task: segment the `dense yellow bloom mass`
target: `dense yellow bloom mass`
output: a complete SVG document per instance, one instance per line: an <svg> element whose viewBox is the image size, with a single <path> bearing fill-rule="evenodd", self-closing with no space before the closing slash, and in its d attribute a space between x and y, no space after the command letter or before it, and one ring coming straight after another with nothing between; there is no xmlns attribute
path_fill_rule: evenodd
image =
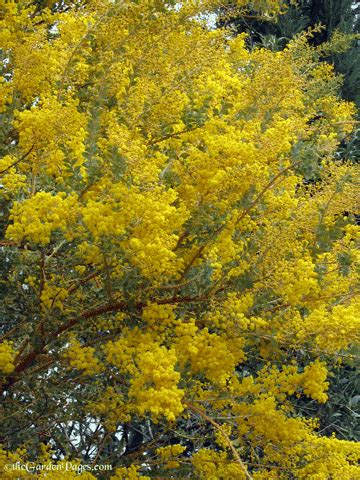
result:
<svg viewBox="0 0 360 480"><path fill-rule="evenodd" d="M244 341L242 337L238 338L226 338L224 335L210 334L207 327L199 332L193 321L176 327L175 331L177 338L176 344L176 349L179 360L182 364L189 365L191 372L195 373L203 373L208 380L214 383L224 384L234 370L236 366L244 360L245 356L243 349Z"/></svg>
<svg viewBox="0 0 360 480"><path fill-rule="evenodd" d="M129 391L129 397L134 403L134 408L141 416L146 412L150 412L155 420L160 416L164 416L169 420L175 420L178 415L182 412L184 408L181 402L184 392L177 385L180 379L180 374L174 369L177 358L173 349L169 350L162 346L156 345L151 337L144 338L142 342L141 333L137 332L137 336L132 336L129 342L125 343L121 340L107 347L109 362L117 366L120 372L125 370L132 374Z"/></svg>
<svg viewBox="0 0 360 480"><path fill-rule="evenodd" d="M171 445L167 446L157 449L156 453L157 453L162 460L166 462L165 464L165 468L170 469L175 468L179 466L179 462L175 459L187 449L184 446L177 444L174 445Z"/></svg>
<svg viewBox="0 0 360 480"><path fill-rule="evenodd" d="M15 352L10 342L5 341L1 343L0 344L0 370L3 374L7 374L11 373L14 369L15 368L14 364Z"/></svg>
<svg viewBox="0 0 360 480"><path fill-rule="evenodd" d="M90 347L82 347L80 343L75 340L73 340L71 344L67 349L64 355L68 361L71 367L82 371L83 374L86 375L98 374L102 369L101 365L98 359L94 355L95 349Z"/></svg>
<svg viewBox="0 0 360 480"><path fill-rule="evenodd" d="M19 449L13 452L8 452L0 447L0 464L1 478L5 480L14 480L18 479L21 473L21 480L42 479L51 478L55 480L71 480L79 477L83 480L95 480L96 477L87 471L81 470L82 467L79 461L75 461L69 462L65 460L54 463L51 458L51 452L47 446L40 444L39 449L41 453L38 457L36 463L28 457L25 449Z"/></svg>
<svg viewBox="0 0 360 480"><path fill-rule="evenodd" d="M7 238L20 243L24 240L37 244L44 245L50 243L51 234L57 230L63 230L67 239L71 239L71 232L67 230L69 223L74 218L74 210L76 207L76 197L66 197L66 192L60 192L55 195L42 191L37 193L32 197L20 203L16 203L13 207L11 217L14 223L7 228Z"/></svg>
<svg viewBox="0 0 360 480"><path fill-rule="evenodd" d="M11 420L26 421L24 410L40 412L36 432L87 420L100 426L87 437L98 442L85 459L115 453L113 479L158 478L250 479L358 479L359 449L351 442L324 435L320 423L302 406L325 404L331 397L333 371L340 357L346 366L355 358L359 332L358 267L359 230L354 220L358 166L333 160L341 142L346 141L353 129L354 106L337 97L338 80L331 65L318 62L321 52L307 43L307 35L299 36L280 52L247 47L246 34L233 39L227 30L212 30L204 18L224 3L217 0L173 2L142 0L68 2L47 2L48 8L29 2L1 1L0 42L4 51L0 109L5 131L0 162L0 200L2 204L0 251L5 254L3 283L10 293L7 335L0 345L0 371L5 379L1 385L14 410L1 412L6 430L12 433ZM242 14L257 9L268 19L284 9L283 1L233 2ZM7 452L0 450L0 462L26 460L17 436ZM50 413L55 419L48 428L40 393L49 387L55 391ZM75 455L73 446L65 448L61 431L53 440L63 455ZM37 435L23 441L33 458L38 454ZM11 294L25 311L19 314ZM16 472L6 471L4 478L16 478ZM331 44L346 42L338 34ZM43 472L30 478L46 478ZM95 478L85 471L82 478Z"/></svg>
<svg viewBox="0 0 360 480"><path fill-rule="evenodd" d="M200 479L209 479L213 480L229 478L235 478L241 480L245 479L246 477L241 466L233 462L228 462L226 452L218 452L201 449L193 457L192 461L196 472Z"/></svg>
<svg viewBox="0 0 360 480"><path fill-rule="evenodd" d="M143 480L150 480L150 477L138 474L138 468L137 468L133 465L128 468L120 468L116 470L116 474L110 478L112 479L110 480L134 480L138 479Z"/></svg>
<svg viewBox="0 0 360 480"><path fill-rule="evenodd" d="M43 168L47 176L52 176L59 181L64 176L71 175L71 169L82 166L84 159L83 154L85 150L84 142L86 134L85 128L86 124L86 117L77 110L78 102L71 97L62 104L54 97L44 97L41 103L29 110L19 112L14 123L20 133L19 143L24 151L32 150L30 155L32 172L40 173ZM86 171L80 167L80 173L84 175Z"/></svg>

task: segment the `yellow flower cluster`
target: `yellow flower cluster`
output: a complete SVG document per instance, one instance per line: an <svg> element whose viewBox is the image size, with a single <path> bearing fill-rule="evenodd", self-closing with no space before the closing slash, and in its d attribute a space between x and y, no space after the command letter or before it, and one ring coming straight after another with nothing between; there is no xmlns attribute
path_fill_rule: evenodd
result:
<svg viewBox="0 0 360 480"><path fill-rule="evenodd" d="M224 385L229 377L234 371L235 367L245 359L245 355L243 350L244 342L244 338L229 338L209 332L207 328L200 330L196 327L195 322L190 322L181 324L175 328L176 338L175 347L179 361L183 368L188 364L191 372L204 374L207 379L216 384Z"/></svg>
<svg viewBox="0 0 360 480"><path fill-rule="evenodd" d="M81 469L81 463L75 459L71 461L73 469L69 469L69 465L67 464L67 460L59 461L55 463L51 457L51 451L42 444L40 444L40 454L36 460L30 459L25 449L18 449L12 452L7 451L0 447L0 466L1 478L4 480L16 480L21 478L21 480L44 479L50 478L56 480L72 480L79 477L83 480L95 480L95 477L88 472ZM26 466L27 464L28 472L25 468L18 471L15 467Z"/></svg>
<svg viewBox="0 0 360 480"><path fill-rule="evenodd" d="M141 415L149 412L155 420L164 415L169 420L174 420L183 410L182 400L184 393L178 386L180 379L180 373L175 370L177 359L174 350L158 345L151 334L143 334L136 328L131 331L124 329L124 336L116 342L107 344L104 348L108 361L117 367L119 371L131 374L128 396L134 404L135 411Z"/></svg>
<svg viewBox="0 0 360 480"><path fill-rule="evenodd" d="M169 469L175 468L179 466L179 462L177 461L177 457L183 453L187 448L179 444L170 445L156 449L156 453L164 463L164 468Z"/></svg>
<svg viewBox="0 0 360 480"><path fill-rule="evenodd" d="M155 187L147 196L140 192L129 192L126 199L128 211L134 224L129 241L124 242L124 246L128 249L130 262L139 267L144 276L152 278L159 278L159 276L172 276L176 275L182 262L173 251L179 237L173 232L180 228L187 218L187 211L182 208L176 208L173 204L177 198L177 194L174 190Z"/></svg>
<svg viewBox="0 0 360 480"><path fill-rule="evenodd" d="M212 119L200 130L188 135L190 140L186 150L186 161L179 159L174 161L172 169L183 180L177 189L187 208L193 210L200 202L205 205L215 205L219 214L227 212L233 206L237 199L244 195L250 186L249 179L245 172L252 173L256 178L262 174L262 168L256 160L257 149L254 144L255 139L251 137L248 141L239 142L240 133L234 129L228 129L225 121L221 119ZM222 235L221 242L231 244L232 229L230 224L230 230ZM173 141L175 148L180 150L181 141L178 145ZM226 249L221 247L222 252L226 256ZM236 244L232 244L232 248L236 248Z"/></svg>
<svg viewBox="0 0 360 480"><path fill-rule="evenodd" d="M245 473L241 465L240 465L234 461L229 461L227 454L224 452L217 452L213 450L203 448L194 454L191 461L195 469L196 474L199 479L208 480L231 479L242 480L246 479Z"/></svg>
<svg viewBox="0 0 360 480"><path fill-rule="evenodd" d="M180 373L174 370L177 359L174 350L168 350L164 347L154 345L151 351L144 352L138 354L136 362L138 367L138 373L134 375L130 382L129 397L134 400L138 412L141 416L148 412L155 421L162 416L166 417L170 421L174 421L182 412L184 408L182 404L182 399L185 393L177 386L180 380Z"/></svg>
<svg viewBox="0 0 360 480"><path fill-rule="evenodd" d="M134 360L134 354L135 358L139 352L151 350L152 346L155 342L155 338L152 334L137 327L131 329L127 327L123 327L122 332L122 336L115 342L110 342L104 346L104 352L109 363L116 366L120 373L133 375L136 374L137 370L136 364Z"/></svg>
<svg viewBox="0 0 360 480"><path fill-rule="evenodd" d="M25 153L32 149L29 157L32 161L32 170L40 175L43 168L47 175L61 180L73 174L68 169L66 162L70 163L73 168L79 167L82 175L86 177L86 172L82 167L85 160L83 155L85 151L84 142L87 134L85 129L86 125L86 117L77 110L78 101L68 97L66 104L61 104L56 97L48 97L30 110L24 110L18 114L15 124L20 133L19 145Z"/></svg>
<svg viewBox="0 0 360 480"><path fill-rule="evenodd" d="M157 332L158 338L162 333L164 337L170 334L175 325L179 323L174 313L174 305L161 305L154 303L149 302L143 309L142 316L143 319L152 331Z"/></svg>
<svg viewBox="0 0 360 480"><path fill-rule="evenodd" d="M6 199L15 194L26 185L26 176L16 172L16 168L12 166L19 160L10 155L5 155L0 161L0 179L2 187L1 191L1 195L3 195Z"/></svg>
<svg viewBox="0 0 360 480"><path fill-rule="evenodd" d="M173 189L165 189L159 186L152 187L145 193L135 186L129 189L122 183L117 183L110 185L104 180L104 185L99 187L99 192L87 194L87 203L82 209L83 221L95 240L101 237L112 237L113 241L122 246L126 252L127 261L132 265L138 267L143 275L156 280L161 276L172 276L176 275L183 262L173 251L179 236L174 232L178 231L186 220L188 215L185 208L173 206L178 196Z"/></svg>
<svg viewBox="0 0 360 480"><path fill-rule="evenodd" d="M246 241L234 241L233 237L234 235L234 223L236 219L235 215L232 222L229 221L227 226L219 235L216 241L206 252L206 256L209 260L213 270L212 277L215 280L221 278L221 273L225 265L231 262L238 261L241 259L241 255L246 245ZM229 277L240 273L239 268L233 269Z"/></svg>
<svg viewBox="0 0 360 480"><path fill-rule="evenodd" d="M249 394L274 397L279 401L285 402L287 395L299 395L301 391L307 396L322 403L326 402L327 398L326 391L329 385L326 381L327 375L327 370L325 365L317 360L305 367L304 371L300 373L296 364L287 365L283 366L281 370L269 364L259 371L255 381L252 376L245 377L240 384L237 390L239 394Z"/></svg>
<svg viewBox="0 0 360 480"><path fill-rule="evenodd" d="M294 306L298 304L306 303L306 296L318 293L319 289L316 272L314 270L315 265L309 256L305 256L302 258L297 259L293 262L284 262L278 265L276 272L274 272L274 278L277 291L283 296L285 301Z"/></svg>
<svg viewBox="0 0 360 480"><path fill-rule="evenodd" d="M0 372L7 374L11 373L14 369L15 368L14 363L15 356L16 352L13 348L11 343L7 341L4 341L0 343Z"/></svg>
<svg viewBox="0 0 360 480"><path fill-rule="evenodd" d="M295 134L294 136L294 126L292 120L288 119L278 118L275 116L271 126L264 133L261 139L261 148L269 152L269 157L275 159L279 158L279 155L288 155L292 147L297 139Z"/></svg>
<svg viewBox="0 0 360 480"><path fill-rule="evenodd" d="M58 308L63 312L64 308L63 302L68 298L69 293L65 288L59 287L51 283L46 282L42 290L40 298L41 298L42 306L43 311L47 311L53 309Z"/></svg>
<svg viewBox="0 0 360 480"><path fill-rule="evenodd" d="M69 225L76 215L77 201L76 196L66 196L65 192L60 192L54 195L48 192L39 192L32 197L22 202L16 202L12 208L10 218L14 222L6 229L6 237L19 243L25 241L41 245L47 245L51 240L51 235L54 231L59 230L65 232L65 238L70 239L72 235L68 229Z"/></svg>
<svg viewBox="0 0 360 480"><path fill-rule="evenodd" d="M275 398L270 396L261 396L252 403L239 403L233 406L234 415L239 415L237 428L237 432L240 437L246 436L264 449L265 454L270 461L281 461L282 454L278 453L284 448L289 449L300 442L306 441L311 431L308 427L307 423L301 418L288 418L284 409L278 408Z"/></svg>
<svg viewBox="0 0 360 480"><path fill-rule="evenodd" d="M359 478L359 472L358 463L360 459L360 444L348 441L339 440L333 436L329 438L327 437L313 437L309 439L307 456L308 460L307 465L296 469L296 476L301 480L327 480L331 478L336 478L347 480L355 480Z"/></svg>
<svg viewBox="0 0 360 480"><path fill-rule="evenodd" d="M105 203L98 201L89 200L84 208L82 208L82 214L84 223L95 239L97 239L102 236L120 236L125 232L123 222L124 222L123 213L115 210L113 203Z"/></svg>
<svg viewBox="0 0 360 480"><path fill-rule="evenodd" d="M34 314L53 317L47 327L57 333L54 308L73 318L71 309L79 310L77 329L88 329L88 320L113 341L101 346L101 353L64 333L63 362L98 389L102 381L111 386L93 396L87 410L111 433L121 424L133 421L156 422L161 442L148 450L166 468L180 468L184 447L164 441L171 429L182 425L188 402L201 403L209 416L223 423L214 437L218 450L203 449L199 438L188 476L207 479L243 479L245 474L220 432L227 432L239 454L253 462L254 479L297 478L301 479L356 478L355 459L349 444L316 435L317 421L300 418L294 398L303 395L319 402L327 401L327 367L319 360L305 366L301 351L309 352L313 360L322 353L336 354L355 342L359 330L359 301L354 299L356 288L356 226L342 212L354 212L356 168L331 160L338 144L352 129L353 105L338 100L334 94L338 81L329 65L316 66L319 50L306 44L306 35L298 37L280 52L247 48L245 35L232 38L219 28L211 32L201 14L220 7L221 0L184 0L171 9L160 0L124 1L90 0L74 10L72 1L64 12L21 2L0 0L0 37L10 74L1 85L0 111L11 120L10 142L5 145L6 156L0 161L2 192L9 201L10 218L5 218L7 245L31 243L15 250L18 258L7 278L21 287L22 280L34 288L24 293ZM15 354L10 343L0 344L0 371L12 373ZM138 458L140 467L119 468L113 478L143 478L139 472L149 468ZM282 8L283 1L257 0L250 5L270 15ZM257 373L243 377L246 352L255 360ZM316 185L302 182L303 168L315 169ZM301 367L291 361L294 351L286 347L299 347ZM42 367L38 354L30 371L34 378ZM31 260L39 257L39 249L46 254L43 268ZM60 248L41 248L63 236ZM241 10L249 8L247 0L231 2ZM20 337L33 326L18 324ZM201 435L209 430L194 416ZM110 378L94 378L101 372ZM61 272L61 280L51 272Z"/></svg>
<svg viewBox="0 0 360 480"><path fill-rule="evenodd" d="M322 63L322 64L316 66L311 72L312 76L318 80L324 81L325 80L329 80L334 78L334 66L330 64L326 63Z"/></svg>
<svg viewBox="0 0 360 480"><path fill-rule="evenodd" d="M77 249L77 253L81 260L88 264L92 264L96 265L100 263L102 263L102 257L100 248L96 245L92 244L91 242L83 241L78 245Z"/></svg>
<svg viewBox="0 0 360 480"><path fill-rule="evenodd" d="M150 477L141 475L138 471L138 467L132 465L128 468L123 467L117 469L115 475L111 476L109 480L151 480Z"/></svg>
<svg viewBox="0 0 360 480"><path fill-rule="evenodd" d="M1 7L5 15L5 22L1 20L0 30L1 34L1 43L4 49L11 49L12 54L11 59L15 64L13 80L10 84L12 92L15 91L19 94L22 100L30 103L39 95L43 93L49 93L53 87L52 83L56 77L58 80L66 58L64 50L60 50L60 43L50 45L47 41L46 28L47 11L39 14L40 26L25 33L23 26L28 24L29 17L35 14L35 7L31 5L26 6L22 3L16 2L5 2L1 1ZM34 42L36 46L34 49Z"/></svg>
<svg viewBox="0 0 360 480"><path fill-rule="evenodd" d="M340 137L344 133L349 133L352 131L353 127L349 121L356 111L355 104L345 101L340 101L333 95L327 95L327 96L319 98L317 102L318 106L325 112L329 120L329 122L338 124L336 129ZM328 126L328 131L330 134L331 131Z"/></svg>
<svg viewBox="0 0 360 480"><path fill-rule="evenodd" d="M7 467L10 465L14 465L18 462L24 463L26 460L26 450L20 448L14 451L8 451L4 449L0 445L0 466L1 478L5 480L15 480L19 478L19 472L12 470ZM30 480L34 478L32 474L25 471L21 472L23 480Z"/></svg>
<svg viewBox="0 0 360 480"><path fill-rule="evenodd" d="M114 116L110 114L108 115L107 138L99 141L100 148L104 151L115 146L121 153L124 162L126 162L126 174L132 181L133 185L140 185L144 183L155 181L158 177L161 171L161 167L167 160L166 156L158 152L150 152L144 140L139 131L129 129L124 125L119 124ZM130 81L128 77L124 81ZM139 102L139 97L136 98L137 102ZM135 91L131 91L133 96Z"/></svg>
<svg viewBox="0 0 360 480"><path fill-rule="evenodd" d="M328 389L329 384L326 380L327 376L327 371L326 367L323 363L316 361L310 365L306 366L302 375L301 382L304 390L304 394L319 402L324 403L327 401L328 397L324 392Z"/></svg>
<svg viewBox="0 0 360 480"><path fill-rule="evenodd" d="M64 354L64 358L69 362L70 367L81 370L83 375L94 375L98 374L103 371L103 367L99 360L95 355L95 349L92 347L86 347L82 346L79 342L73 339L70 346L66 350Z"/></svg>
<svg viewBox="0 0 360 480"><path fill-rule="evenodd" d="M245 315L254 302L253 294L248 293L244 294L230 293L221 305L221 310L217 308L209 315L208 322L221 329L227 331L233 329L236 331L250 329L251 322Z"/></svg>
<svg viewBox="0 0 360 480"><path fill-rule="evenodd" d="M360 329L360 321L359 312L360 304L359 299L355 298L346 305L337 305L332 308L328 309L324 307L313 309L308 316L304 318L300 325L295 325L297 333L296 336L299 341L307 341L312 340L320 349L330 353L334 353L342 349L345 349L356 342L358 338Z"/></svg>
<svg viewBox="0 0 360 480"><path fill-rule="evenodd" d="M6 112L6 108L7 104L11 103L12 97L12 86L8 83L6 83L4 77L0 78L0 113Z"/></svg>

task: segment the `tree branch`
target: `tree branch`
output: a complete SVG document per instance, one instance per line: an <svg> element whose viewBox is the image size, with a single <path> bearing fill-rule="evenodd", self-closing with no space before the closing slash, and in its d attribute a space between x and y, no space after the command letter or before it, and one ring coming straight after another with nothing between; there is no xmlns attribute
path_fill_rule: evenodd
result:
<svg viewBox="0 0 360 480"><path fill-rule="evenodd" d="M22 161L27 158L27 157L32 151L34 147L34 145L32 145L32 147L24 154L17 160L13 163L4 169L5 170L0 171L0 175L1 175L5 173L9 170L14 167Z"/></svg>
<svg viewBox="0 0 360 480"><path fill-rule="evenodd" d="M231 440L221 425L219 424L199 408L189 404L187 406L190 410L199 415L205 420L213 425L215 429L219 431L232 453L236 461L241 467L244 473L247 480L253 480L252 476L249 473L245 464L241 459L238 452L231 441Z"/></svg>

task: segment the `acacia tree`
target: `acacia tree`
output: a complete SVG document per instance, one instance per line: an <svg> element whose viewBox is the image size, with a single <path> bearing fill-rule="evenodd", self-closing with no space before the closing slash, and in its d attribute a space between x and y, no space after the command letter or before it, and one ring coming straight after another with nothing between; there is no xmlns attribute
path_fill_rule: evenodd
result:
<svg viewBox="0 0 360 480"><path fill-rule="evenodd" d="M45 465L70 459L88 465L111 463L112 473L82 472L83 478L110 478L301 479L356 478L359 449L353 442L323 436L314 415L306 415L306 409L326 402L332 365L355 359L356 333L359 329L355 246L358 230L349 212L354 211L356 165L333 161L333 152L354 127L354 106L338 97L339 81L330 65L318 62L326 52L343 50L346 39L339 34L329 45L310 46L306 34L295 39L281 52L247 49L244 34L232 39L225 30L210 31L203 15L219 6L219 2L110 1L92 0L85 3L2 2L2 158L0 162L2 215L1 219L2 291L0 361L2 401L1 418L3 478L15 478L8 464L35 459ZM255 7L268 16L280 12L281 3L261 1ZM51 478L74 478L75 471L51 472ZM310 173L317 180L310 184L303 181ZM237 2L243 15L248 4ZM34 478L32 473L22 472L22 478Z"/></svg>

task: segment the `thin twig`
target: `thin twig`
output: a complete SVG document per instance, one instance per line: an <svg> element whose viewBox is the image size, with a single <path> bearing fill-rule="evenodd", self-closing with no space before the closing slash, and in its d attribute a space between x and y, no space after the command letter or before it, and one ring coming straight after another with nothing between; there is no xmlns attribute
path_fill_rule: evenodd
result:
<svg viewBox="0 0 360 480"><path fill-rule="evenodd" d="M187 406L190 410L199 415L205 420L212 424L220 433L224 439L232 453L236 461L241 467L244 473L247 480L253 480L253 477L249 473L245 464L240 457L238 452L231 441L228 435L220 424L219 424L199 408L189 404Z"/></svg>
<svg viewBox="0 0 360 480"><path fill-rule="evenodd" d="M27 157L32 151L34 147L34 145L32 145L30 149L17 160L13 163L4 169L5 170L0 171L0 175L4 174L5 173L9 170L14 167L22 161L27 158Z"/></svg>

